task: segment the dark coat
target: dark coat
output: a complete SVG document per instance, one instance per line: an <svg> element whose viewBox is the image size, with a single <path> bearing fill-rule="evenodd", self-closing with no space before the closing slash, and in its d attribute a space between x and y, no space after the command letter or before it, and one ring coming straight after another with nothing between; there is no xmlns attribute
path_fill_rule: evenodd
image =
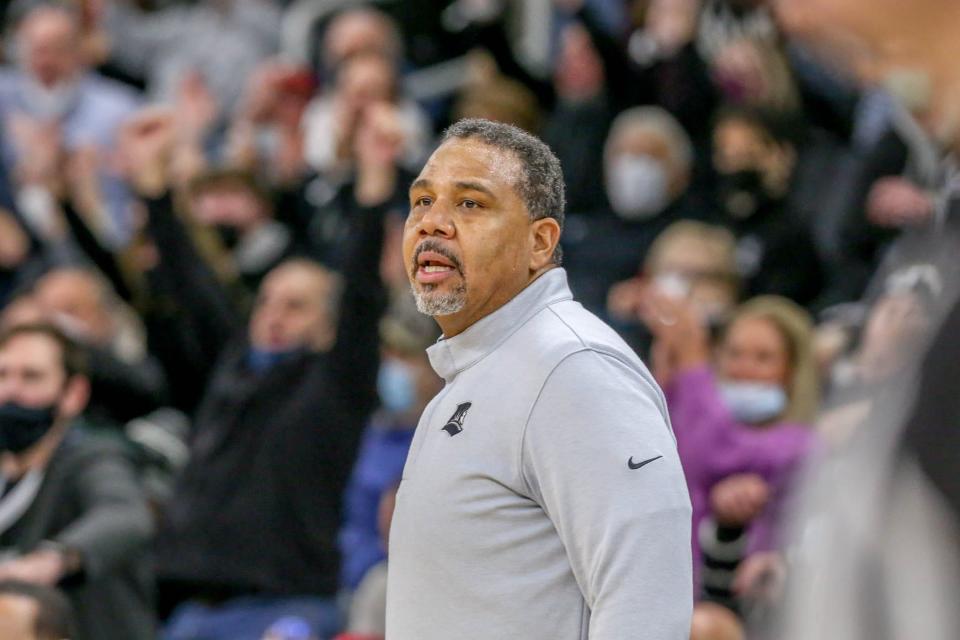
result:
<svg viewBox="0 0 960 640"><path fill-rule="evenodd" d="M75 429L69 433L48 464L41 486L32 504L17 523L0 536L0 547L28 554L44 541L53 541L80 551L84 563L81 575L69 577L60 585L73 603L78 620L80 640L149 640L154 634L152 587L148 549L153 528L152 519L133 464L120 444Z"/></svg>

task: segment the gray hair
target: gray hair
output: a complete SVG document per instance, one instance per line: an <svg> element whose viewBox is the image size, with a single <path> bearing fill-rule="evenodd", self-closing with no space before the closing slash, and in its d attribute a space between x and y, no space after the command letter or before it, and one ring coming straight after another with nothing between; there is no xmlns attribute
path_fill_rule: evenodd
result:
<svg viewBox="0 0 960 640"><path fill-rule="evenodd" d="M629 108L622 112L613 120L607 140L605 155L609 155L612 142L628 130L641 130L657 136L666 141L670 150L671 163L676 170L691 170L694 158L694 151L692 142L687 132L675 117L661 107L651 106Z"/></svg>
<svg viewBox="0 0 960 640"><path fill-rule="evenodd" d="M443 134L442 143L455 139L475 139L494 148L510 152L520 163L521 173L514 185L532 220L551 218L556 220L562 231L564 225L565 191L562 169L558 159L547 145L536 137L512 125L481 119L463 119L450 126ZM553 262L559 266L563 258L559 243L553 255Z"/></svg>

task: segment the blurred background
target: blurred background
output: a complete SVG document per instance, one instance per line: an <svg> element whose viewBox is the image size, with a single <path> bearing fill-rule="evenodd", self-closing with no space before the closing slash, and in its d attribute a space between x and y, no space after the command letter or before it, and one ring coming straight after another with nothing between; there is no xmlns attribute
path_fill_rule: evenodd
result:
<svg viewBox="0 0 960 640"><path fill-rule="evenodd" d="M577 300L613 325L646 361L665 391L694 507L693 546L697 602L691 638L955 638L957 481L956 448L957 406L923 418L911 413L928 346L956 301L960 248L955 207L960 187L951 153L922 127L914 113L930 89L924 76L908 69L866 81L856 58L810 44L810 26L763 0L161 0L15 0L1 4L0 129L0 600L30 600L25 617L61 611L80 639L369 640L384 637L386 545L394 495L419 413L442 385L423 353L440 331L414 308L399 248L409 187L447 124L468 116L511 123L543 138L561 159L567 190L564 265ZM910 415L924 424L943 419L954 440L903 436ZM935 375L941 400L960 396L947 365ZM89 389L77 396L68 383L40 388L43 369ZM80 345L83 367L72 367L66 343ZM38 428L32 440L9 435L25 424Z"/></svg>

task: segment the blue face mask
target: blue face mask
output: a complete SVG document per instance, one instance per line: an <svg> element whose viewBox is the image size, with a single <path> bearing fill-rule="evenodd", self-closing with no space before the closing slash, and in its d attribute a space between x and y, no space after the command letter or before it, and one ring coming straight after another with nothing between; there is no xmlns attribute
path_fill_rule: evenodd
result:
<svg viewBox="0 0 960 640"><path fill-rule="evenodd" d="M416 377L412 367L398 360L388 359L381 364L378 374L377 385L382 407L389 412L400 414L410 411L416 402Z"/></svg>
<svg viewBox="0 0 960 640"><path fill-rule="evenodd" d="M787 395L781 386L769 383L747 382L734 382L730 381L719 383L719 390L721 397L737 421L749 424L760 424L768 422L781 415L787 406Z"/></svg>
<svg viewBox="0 0 960 640"><path fill-rule="evenodd" d="M247 364L250 370L258 374L264 373L280 362L287 360L304 351L300 348L285 350L270 350L257 348L251 346L248 351L247 356Z"/></svg>

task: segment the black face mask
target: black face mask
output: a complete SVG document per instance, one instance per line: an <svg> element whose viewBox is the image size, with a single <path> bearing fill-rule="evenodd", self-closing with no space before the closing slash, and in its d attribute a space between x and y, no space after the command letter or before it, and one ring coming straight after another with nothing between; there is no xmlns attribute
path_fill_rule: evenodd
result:
<svg viewBox="0 0 960 640"><path fill-rule="evenodd" d="M717 193L719 203L725 213L735 219L744 219L748 218L764 207L770 200L764 187L762 174L757 169L747 169L728 174L720 174L719 179Z"/></svg>
<svg viewBox="0 0 960 640"><path fill-rule="evenodd" d="M37 408L25 407L17 403L10 402L0 405L0 450L5 450L17 454L21 453L37 443L52 427L56 417L56 404Z"/></svg>
<svg viewBox="0 0 960 640"><path fill-rule="evenodd" d="M223 244L229 250L234 250L240 241L240 233L238 228L230 225L216 224L215 228Z"/></svg>

